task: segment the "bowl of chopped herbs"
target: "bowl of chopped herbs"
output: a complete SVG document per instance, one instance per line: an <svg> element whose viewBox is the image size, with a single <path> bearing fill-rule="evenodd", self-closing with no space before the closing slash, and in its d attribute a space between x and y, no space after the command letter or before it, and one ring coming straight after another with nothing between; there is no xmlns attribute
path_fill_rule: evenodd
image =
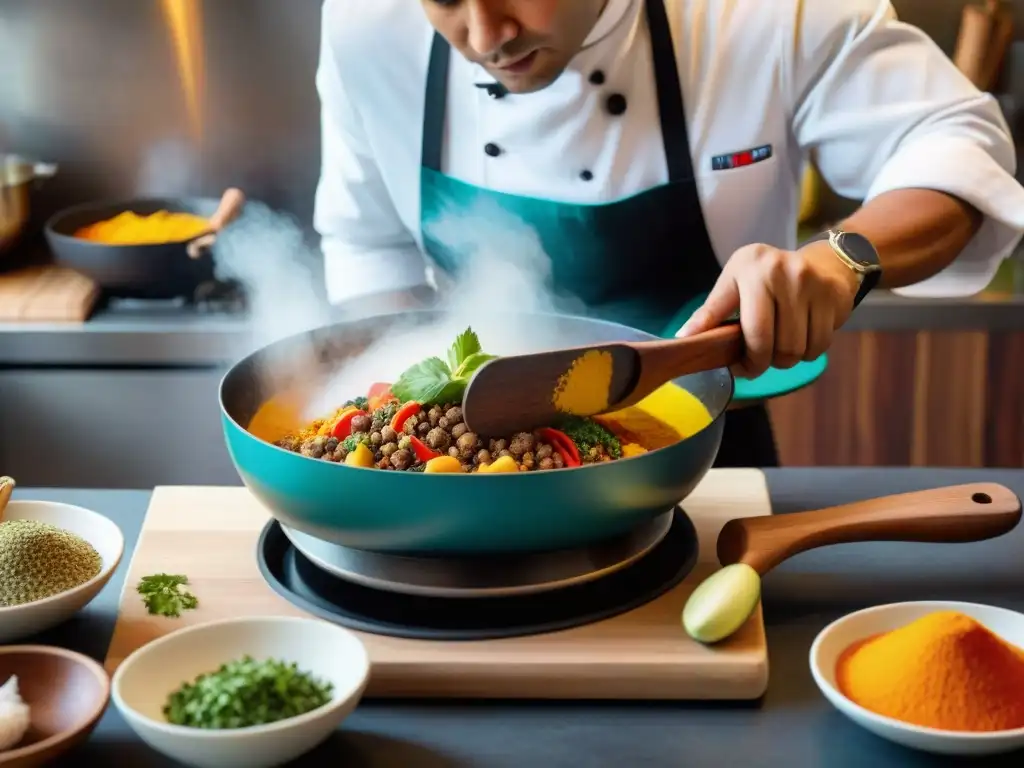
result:
<svg viewBox="0 0 1024 768"><path fill-rule="evenodd" d="M202 768L268 768L290 762L325 741L357 706L367 683L370 666L365 648L355 634L339 626L312 618L256 617L209 622L179 630L140 648L119 664L112 678L112 700L133 731L153 749L177 761Z"/></svg>
<svg viewBox="0 0 1024 768"><path fill-rule="evenodd" d="M0 644L16 642L36 635L68 620L94 599L109 580L123 557L124 536L114 522L99 513L77 506L49 501L13 500L7 506L0 521Z"/></svg>

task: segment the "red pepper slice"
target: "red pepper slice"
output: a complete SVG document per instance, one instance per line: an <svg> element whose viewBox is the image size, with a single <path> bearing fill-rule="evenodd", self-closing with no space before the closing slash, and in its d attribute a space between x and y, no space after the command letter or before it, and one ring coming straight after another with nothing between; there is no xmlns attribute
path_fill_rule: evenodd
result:
<svg viewBox="0 0 1024 768"><path fill-rule="evenodd" d="M416 437L410 437L410 446L417 459L422 462L426 462L434 458L440 457L442 454L430 448Z"/></svg>
<svg viewBox="0 0 1024 768"><path fill-rule="evenodd" d="M356 408L350 408L342 413L332 430L332 436L340 440L344 439L350 436L352 422L355 417L361 415L368 415L366 412Z"/></svg>
<svg viewBox="0 0 1024 768"><path fill-rule="evenodd" d="M578 450L574 442L564 433L558 430L551 428L543 428L538 431L539 436L544 440L552 445L558 453L562 456L564 464L568 467L576 467L581 466L581 461Z"/></svg>
<svg viewBox="0 0 1024 768"><path fill-rule="evenodd" d="M404 424L409 417L418 413L421 408L420 404L414 401L410 401L401 406L395 414L390 425L395 432L402 433Z"/></svg>
<svg viewBox="0 0 1024 768"><path fill-rule="evenodd" d="M376 410L389 402L397 400L391 391L391 385L388 383L379 382L371 385L369 389L367 397L369 410L373 411Z"/></svg>

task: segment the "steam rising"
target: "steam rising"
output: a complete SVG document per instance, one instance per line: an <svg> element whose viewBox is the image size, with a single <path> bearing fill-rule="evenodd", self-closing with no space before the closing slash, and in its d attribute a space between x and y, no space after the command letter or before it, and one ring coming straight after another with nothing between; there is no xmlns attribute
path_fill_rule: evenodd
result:
<svg viewBox="0 0 1024 768"><path fill-rule="evenodd" d="M303 231L294 219L257 202L248 201L241 216L223 231L215 247L218 277L235 279L241 283L246 291L250 310L251 344L253 348L259 348L285 337L329 323L332 319L330 309L321 298L323 278L316 252L306 243Z"/></svg>
<svg viewBox="0 0 1024 768"><path fill-rule="evenodd" d="M470 325L477 332L485 352L501 355L518 354L574 344L572 339L561 338L554 318L537 317L549 313L584 314L582 303L569 297L555 295L549 290L550 261L536 233L519 219L491 203L481 203L468 210L450 211L431 225L429 235L466 255L468 264L454 280L443 274L434 277L439 296L431 309L440 313L436 321L401 324L358 356L348 359L320 395L308 405L308 417L323 415L357 394L363 394L373 381L395 381L404 369L429 356L442 356L458 334ZM338 321L322 300L323 272L316 251L305 244L302 231L293 220L256 203L247 203L244 215L224 232L217 245L218 271L243 283L248 293L253 321L252 345L258 348L284 337ZM530 323L513 323L505 313L532 313Z"/></svg>

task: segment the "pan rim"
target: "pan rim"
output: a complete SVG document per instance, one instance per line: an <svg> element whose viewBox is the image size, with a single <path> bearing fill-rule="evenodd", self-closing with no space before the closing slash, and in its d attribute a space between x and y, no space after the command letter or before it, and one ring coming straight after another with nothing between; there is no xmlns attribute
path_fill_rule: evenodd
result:
<svg viewBox="0 0 1024 768"><path fill-rule="evenodd" d="M383 470L372 467L361 467L325 461L293 452L257 437L240 424L225 406L224 393L226 383L238 370L257 356L278 345L285 346L303 336L342 326L370 326L374 320L410 318L416 316L437 318L445 315L442 310L425 309L399 313L376 313L362 317L353 322L339 321L285 336L250 352L229 366L218 383L218 404L222 417L243 435L256 442L264 449L268 448L290 457L315 464L348 470L379 473ZM662 456L715 427L724 418L735 396L735 377L729 369L714 369L724 373L728 390L723 406L704 427L690 435L668 445L633 456L623 457L614 461L545 470L541 472L494 473L433 473L434 478L450 478L483 477L492 481L507 482L517 477L521 483L528 476L536 480L562 473L614 467L655 455ZM643 336L643 340L658 340L654 335L616 322L580 315L546 312L508 313L557 319L582 321ZM396 475L421 475L421 472L401 472Z"/></svg>

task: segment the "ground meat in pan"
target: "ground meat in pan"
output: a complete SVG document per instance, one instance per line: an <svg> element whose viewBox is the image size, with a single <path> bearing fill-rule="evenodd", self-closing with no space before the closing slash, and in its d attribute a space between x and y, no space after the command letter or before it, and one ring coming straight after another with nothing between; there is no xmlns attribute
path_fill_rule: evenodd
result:
<svg viewBox="0 0 1024 768"><path fill-rule="evenodd" d="M457 405L434 406L423 409L409 417L398 434L390 425L395 406L386 406L368 416L360 415L352 419L352 436L342 441L332 437L316 436L303 440L287 437L276 444L281 447L308 457L341 463L357 443L364 443L373 453L375 467L386 470L422 470L423 466L410 446L410 437L414 436L436 452L456 457L467 474L504 456L513 456L521 471L550 470L564 467L564 460L554 447L540 439L535 433L521 432L507 438L484 440L469 430L463 420L461 407ZM596 448L580 456L583 464L612 460L602 449Z"/></svg>

